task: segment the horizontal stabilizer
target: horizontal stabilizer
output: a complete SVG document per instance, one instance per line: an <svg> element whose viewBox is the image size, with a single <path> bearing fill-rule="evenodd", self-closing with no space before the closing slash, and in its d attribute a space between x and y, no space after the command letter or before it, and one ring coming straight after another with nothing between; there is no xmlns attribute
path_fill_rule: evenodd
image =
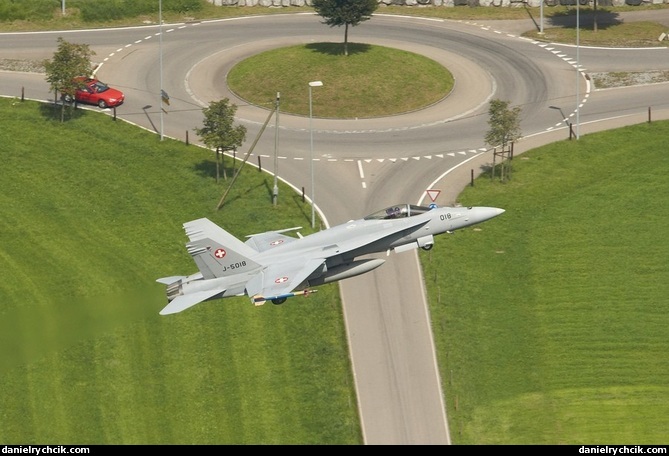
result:
<svg viewBox="0 0 669 456"><path fill-rule="evenodd" d="M156 282L161 283L167 285L169 285L176 282L187 278L187 276L169 276L171 277L166 277L157 279Z"/></svg>
<svg viewBox="0 0 669 456"><path fill-rule="evenodd" d="M160 315L165 315L177 313L187 309L191 307L225 291L222 289L213 289L215 290L201 291L192 293L176 297L164 308L160 311Z"/></svg>

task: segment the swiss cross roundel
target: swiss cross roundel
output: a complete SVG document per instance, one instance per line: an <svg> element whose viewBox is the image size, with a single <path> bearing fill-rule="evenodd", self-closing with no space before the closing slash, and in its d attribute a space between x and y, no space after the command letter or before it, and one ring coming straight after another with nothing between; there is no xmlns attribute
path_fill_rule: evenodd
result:
<svg viewBox="0 0 669 456"><path fill-rule="evenodd" d="M215 257L220 259L221 258L225 257L226 253L226 252L224 249L220 248L214 252Z"/></svg>
<svg viewBox="0 0 669 456"><path fill-rule="evenodd" d="M283 276L285 277L280 277L276 279L275 278L275 283L280 284L288 281L288 277Z"/></svg>

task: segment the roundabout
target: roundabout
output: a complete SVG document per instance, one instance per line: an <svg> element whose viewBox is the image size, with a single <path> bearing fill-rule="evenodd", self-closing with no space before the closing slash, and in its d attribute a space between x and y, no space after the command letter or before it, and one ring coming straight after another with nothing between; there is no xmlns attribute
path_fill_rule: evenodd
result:
<svg viewBox="0 0 669 456"><path fill-rule="evenodd" d="M485 105L493 92L494 81L485 70L470 60L447 50L391 40L379 40L369 39L367 43L391 47L425 56L440 64L451 73L455 82L453 90L441 100L428 106L413 111L387 116L358 119L354 118L342 119L324 118L315 114L316 129L345 133L366 133L398 131L438 125L466 115ZM227 84L222 84L233 67L250 55L282 47L291 46L305 41L306 37L296 39L274 40L269 43L264 42L222 51L195 64L189 73L186 82L187 90L198 103L204 107L213 101L228 98L238 107L237 116L240 122L247 122L253 124L262 124L274 106L273 99L262 106L257 103L249 103L230 90ZM305 117L281 112L281 129L305 131ZM461 90L466 87L473 87L477 90ZM307 91L305 82L305 95Z"/></svg>

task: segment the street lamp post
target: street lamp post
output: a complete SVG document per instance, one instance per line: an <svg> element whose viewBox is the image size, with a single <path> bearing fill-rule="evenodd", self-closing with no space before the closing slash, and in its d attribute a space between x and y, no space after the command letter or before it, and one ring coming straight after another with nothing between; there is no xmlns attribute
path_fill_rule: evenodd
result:
<svg viewBox="0 0 669 456"><path fill-rule="evenodd" d="M579 59L580 41L580 17L579 13L580 9L579 6L580 0L576 0L576 131L575 136L578 141L580 136L579 132L580 118L580 103L579 88L581 76L580 63Z"/></svg>
<svg viewBox="0 0 669 456"><path fill-rule="evenodd" d="M163 141L164 137L164 129L163 106L164 95L163 84L163 53L162 46L163 24L162 15L162 0L159 0L159 67L160 89L160 99L158 104L160 111L160 141Z"/></svg>
<svg viewBox="0 0 669 456"><path fill-rule="evenodd" d="M543 6L544 0L541 0L540 3L540 29L539 34L542 35L544 34L543 18L544 18Z"/></svg>
<svg viewBox="0 0 669 456"><path fill-rule="evenodd" d="M277 92L275 106L275 121L276 125L275 132L274 165L274 174L273 197L273 205L277 206L278 200L278 152L279 130L279 116L280 96L280 92Z"/></svg>
<svg viewBox="0 0 669 456"><path fill-rule="evenodd" d="M309 118L310 140L310 159L311 181L311 222L312 230L315 226L315 214L314 179L314 170L313 147L313 131L312 122L313 118L312 109L312 87L319 87L323 86L322 81L313 81L309 83Z"/></svg>

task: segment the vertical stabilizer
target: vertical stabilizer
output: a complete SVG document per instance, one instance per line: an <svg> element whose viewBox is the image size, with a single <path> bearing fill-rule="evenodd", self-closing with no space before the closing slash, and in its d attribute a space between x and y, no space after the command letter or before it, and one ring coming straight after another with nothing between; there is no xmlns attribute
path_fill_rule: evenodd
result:
<svg viewBox="0 0 669 456"><path fill-rule="evenodd" d="M206 218L184 223L183 227L190 241L186 246L188 253L192 256L204 279L209 279L250 272L260 268L262 266L251 259L255 256L257 252Z"/></svg>

